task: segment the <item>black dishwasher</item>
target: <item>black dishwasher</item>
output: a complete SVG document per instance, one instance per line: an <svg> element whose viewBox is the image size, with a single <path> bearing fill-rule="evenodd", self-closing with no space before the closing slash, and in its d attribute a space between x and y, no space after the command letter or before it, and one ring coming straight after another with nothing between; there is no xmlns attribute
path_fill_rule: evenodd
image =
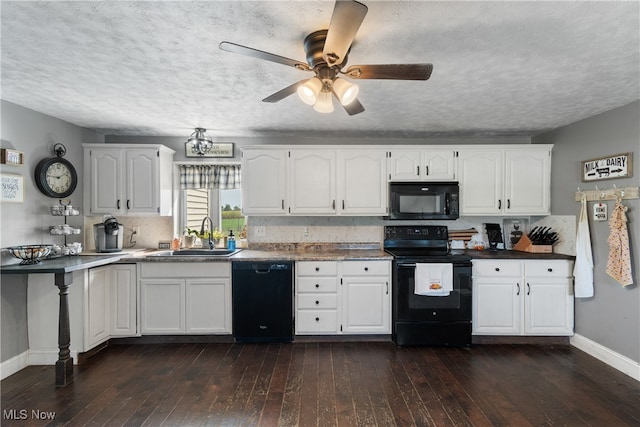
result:
<svg viewBox="0 0 640 427"><path fill-rule="evenodd" d="M272 262L232 262L233 335L236 342L293 342L293 262L286 262L274 261Z"/></svg>

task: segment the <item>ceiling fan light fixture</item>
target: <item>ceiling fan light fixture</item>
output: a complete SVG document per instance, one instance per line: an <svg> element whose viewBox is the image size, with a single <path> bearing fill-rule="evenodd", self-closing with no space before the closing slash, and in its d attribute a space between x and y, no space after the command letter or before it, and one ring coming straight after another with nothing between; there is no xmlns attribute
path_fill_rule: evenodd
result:
<svg viewBox="0 0 640 427"><path fill-rule="evenodd" d="M201 156L205 155L205 154L211 150L213 146L213 142L211 137L206 134L206 129L202 128L195 128L195 130L190 136L187 142L191 145L193 152Z"/></svg>
<svg viewBox="0 0 640 427"><path fill-rule="evenodd" d="M358 86L340 78L336 78L333 84L333 89L336 95L342 104L343 105L347 105L354 101L357 97L359 90Z"/></svg>
<svg viewBox="0 0 640 427"><path fill-rule="evenodd" d="M309 105L314 105L317 101L321 92L323 85L322 81L318 77L314 77L306 81L303 85L298 87L297 92L300 99L305 103Z"/></svg>
<svg viewBox="0 0 640 427"><path fill-rule="evenodd" d="M331 92L323 91L319 94L317 102L314 105L314 110L320 113L330 113L334 111L332 96Z"/></svg>

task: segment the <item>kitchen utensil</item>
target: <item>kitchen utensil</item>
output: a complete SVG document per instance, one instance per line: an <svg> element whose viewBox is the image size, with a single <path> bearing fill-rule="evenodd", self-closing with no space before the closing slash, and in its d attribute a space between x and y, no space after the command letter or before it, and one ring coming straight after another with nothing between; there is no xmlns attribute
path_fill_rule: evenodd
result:
<svg viewBox="0 0 640 427"><path fill-rule="evenodd" d="M14 257L23 260L19 263L22 265L28 265L40 263L42 258L46 257L53 251L53 244L38 244L36 245L25 245L9 247L8 250Z"/></svg>

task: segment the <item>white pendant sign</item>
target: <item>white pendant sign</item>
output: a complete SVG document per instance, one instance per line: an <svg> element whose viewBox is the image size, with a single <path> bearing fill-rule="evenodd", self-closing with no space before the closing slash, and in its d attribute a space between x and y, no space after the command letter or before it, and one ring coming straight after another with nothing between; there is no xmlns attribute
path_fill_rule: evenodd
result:
<svg viewBox="0 0 640 427"><path fill-rule="evenodd" d="M596 203L593 207L593 220L596 221L605 221L608 219L608 215L607 211L608 207L607 204L601 203Z"/></svg>

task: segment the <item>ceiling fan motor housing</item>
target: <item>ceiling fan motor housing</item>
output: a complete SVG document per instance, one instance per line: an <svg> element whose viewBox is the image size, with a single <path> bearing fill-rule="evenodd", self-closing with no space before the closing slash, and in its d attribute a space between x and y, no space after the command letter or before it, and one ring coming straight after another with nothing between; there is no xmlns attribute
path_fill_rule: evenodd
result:
<svg viewBox="0 0 640 427"><path fill-rule="evenodd" d="M328 67L325 59L323 56L323 51L328 31L328 29L315 31L304 38L304 49L306 53L306 60L312 69L323 66ZM338 64L336 68L340 69L347 63L348 57L348 52L339 66Z"/></svg>

